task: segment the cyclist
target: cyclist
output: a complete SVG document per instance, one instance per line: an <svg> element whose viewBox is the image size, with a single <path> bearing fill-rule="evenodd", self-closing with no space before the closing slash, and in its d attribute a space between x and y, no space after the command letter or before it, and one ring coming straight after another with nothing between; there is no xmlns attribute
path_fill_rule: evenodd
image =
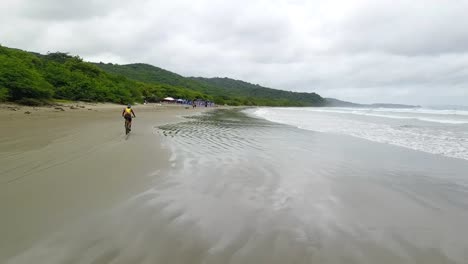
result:
<svg viewBox="0 0 468 264"><path fill-rule="evenodd" d="M123 109L122 115L125 119L127 123L128 121L128 126L130 129L131 131L132 114L134 118L135 117L136 117L134 112L129 103L126 108Z"/></svg>

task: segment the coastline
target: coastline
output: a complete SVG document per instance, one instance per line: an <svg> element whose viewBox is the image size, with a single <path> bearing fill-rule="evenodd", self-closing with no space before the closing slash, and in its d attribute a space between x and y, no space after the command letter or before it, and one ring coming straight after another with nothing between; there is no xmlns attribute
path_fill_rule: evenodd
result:
<svg viewBox="0 0 468 264"><path fill-rule="evenodd" d="M30 107L7 104L0 104L1 131L0 139L0 210L2 217L0 228L0 260L10 257L32 245L37 240L61 226L107 209L145 189L147 184L163 170L168 168L170 153L160 145L161 140L154 128L163 124L178 122L182 120L181 116L197 114L215 108L205 108L187 109L183 106L147 104L133 106L137 117L134 121L132 133L128 137L124 136L123 121L121 111L124 106L111 104L70 103L52 107Z"/></svg>
<svg viewBox="0 0 468 264"><path fill-rule="evenodd" d="M154 142L144 133L155 134L154 122L143 122L143 110L136 113L140 122L148 125L146 132L131 138L132 147L124 148L125 144L111 139L108 144L97 145L99 149L71 162L81 171L58 176L53 180L37 179L36 184L26 183L31 189L45 182L65 186L78 186L78 191L67 187L68 193L60 193L51 187L55 197L66 201L47 200L56 204L47 206L35 201L35 206L48 212L39 211L32 206L21 215L9 208L22 222L18 224L9 217L12 232L3 225L1 232L14 235L15 240L2 241L10 251L1 255L9 264L35 263L70 263L76 261L87 263L140 263L144 261L158 263L306 263L317 262L340 263L345 259L352 262L391 263L465 263L467 239L457 234L466 228L468 198L466 188L468 162L348 136L306 130L251 117L241 111L215 111L181 120L166 111L160 110L167 122L160 122ZM92 164L96 157L106 168L93 177L85 172L93 169L81 165ZM144 157L147 161L134 159L130 166L115 155ZM17 198L12 205L19 206L32 201L24 201L15 193ZM47 216L58 225L49 226L36 220L48 221ZM98 127L102 128L105 119L101 118ZM87 129L97 129L87 122ZM50 194L42 192L42 200ZM75 206L71 211L64 204ZM28 227L27 232L17 227ZM154 166L160 163L159 172ZM109 165L109 160L119 161ZM42 237L33 232L43 232Z"/></svg>

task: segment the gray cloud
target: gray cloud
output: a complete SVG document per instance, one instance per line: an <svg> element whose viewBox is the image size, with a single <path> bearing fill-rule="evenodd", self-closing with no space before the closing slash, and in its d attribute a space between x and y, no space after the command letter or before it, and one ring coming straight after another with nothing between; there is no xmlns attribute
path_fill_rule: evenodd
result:
<svg viewBox="0 0 468 264"><path fill-rule="evenodd" d="M61 0L45 0L37 1L19 0L22 4L20 7L18 14L22 16L32 18L30 19L45 20L56 20L60 21L77 20L84 20L90 18L104 16L113 12L115 9L124 8L125 1L119 0L110 1L92 0L69 0L65 1Z"/></svg>
<svg viewBox="0 0 468 264"><path fill-rule="evenodd" d="M367 0L345 1L331 0L327 1L279 0L274 2L261 0L251 1L151 1L147 0L121 1L87 0L83 1L35 0L8 0L0 2L0 23L5 26L0 28L0 44L39 52L62 51L78 54L88 60L122 63L145 62L189 76L227 76L281 89L300 91L317 91L320 95L361 102L390 102L428 104L468 104L468 34L464 11L468 9L468 1L452 1L444 3L434 0L396 1L375 1Z"/></svg>
<svg viewBox="0 0 468 264"><path fill-rule="evenodd" d="M335 38L338 51L343 50L357 52L380 51L410 56L427 55L434 55L446 53L460 53L468 51L468 35L466 31L466 23L462 22L465 15L465 10L468 10L468 1L454 1L445 3L434 0L417 0L411 1L398 0L389 2L371 2L360 8L353 14L334 26L339 33Z"/></svg>

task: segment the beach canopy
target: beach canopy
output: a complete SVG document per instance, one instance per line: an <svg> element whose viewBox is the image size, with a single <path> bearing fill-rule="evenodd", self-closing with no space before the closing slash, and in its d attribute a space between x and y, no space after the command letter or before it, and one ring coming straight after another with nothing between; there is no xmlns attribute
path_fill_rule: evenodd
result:
<svg viewBox="0 0 468 264"><path fill-rule="evenodd" d="M181 99L177 99L178 102L182 102L186 100Z"/></svg>
<svg viewBox="0 0 468 264"><path fill-rule="evenodd" d="M174 101L175 99L171 97L167 97L162 100L169 101Z"/></svg>

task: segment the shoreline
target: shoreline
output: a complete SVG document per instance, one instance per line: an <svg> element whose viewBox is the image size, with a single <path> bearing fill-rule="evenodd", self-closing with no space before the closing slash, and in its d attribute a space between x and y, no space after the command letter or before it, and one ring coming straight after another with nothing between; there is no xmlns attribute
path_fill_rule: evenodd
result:
<svg viewBox="0 0 468 264"><path fill-rule="evenodd" d="M75 259L88 263L98 262L136 263L144 259L154 263L191 262L192 263L260 262L260 263L284 263L292 260L299 263L348 259L355 262L412 263L415 257L428 263L465 263L467 239L456 235L468 222L465 173L468 163L431 154L344 135L316 132L255 118L237 111L214 111L204 116L190 118L187 121L178 119L177 109L164 109L157 121L164 125L156 132L154 122L149 120L157 112L140 110L136 121L145 126L138 128L146 132L132 134L128 140L116 140L110 125L100 123L116 121L101 118L97 125L87 122L87 126L79 131L102 130L103 126L110 126L108 143L95 146L99 149L71 162L81 169L55 178L56 181L42 179L36 183L52 182L58 186L64 186L62 178L66 178L66 186L77 187L55 196L66 201L47 200L56 203L47 207L34 200L39 209L49 209L50 215L31 206L32 212L23 209L23 215L31 214L34 226L28 233L16 227L28 222L17 223L10 220L10 226L17 228L14 239L24 243L19 247L10 247L9 255L0 251L0 262L4 256L11 257L7 263L31 263L40 259L49 263L64 263ZM102 174L88 176L87 171L93 171L87 164L106 165ZM48 217L63 225L34 222ZM47 229L42 236L33 237L35 229ZM75 202L71 211L63 206ZM353 250L345 250L347 245L354 244ZM23 200L18 199L13 204L19 206ZM451 245L451 251L446 251L444 245ZM299 234L310 239L298 239ZM18 230L30 237L22 237ZM38 186L28 182L30 188ZM155 164L162 164L156 171ZM58 212L61 205L65 210Z"/></svg>
<svg viewBox="0 0 468 264"><path fill-rule="evenodd" d="M184 116L202 113L217 108L187 108L179 105L137 105L133 107L137 117L134 121L132 133L128 137L124 136L123 119L120 114L124 106L111 104L97 104L73 103L67 106L69 110L62 111L51 107L30 107L7 104L0 104L1 131L0 140L0 210L2 217L0 232L2 238L0 242L0 260L7 259L27 248L46 235L62 226L103 211L144 190L149 183L163 171L169 167L170 152L161 145L161 138L154 128L164 124L180 122ZM16 111L8 107L19 107ZM25 114L26 110L32 113Z"/></svg>

